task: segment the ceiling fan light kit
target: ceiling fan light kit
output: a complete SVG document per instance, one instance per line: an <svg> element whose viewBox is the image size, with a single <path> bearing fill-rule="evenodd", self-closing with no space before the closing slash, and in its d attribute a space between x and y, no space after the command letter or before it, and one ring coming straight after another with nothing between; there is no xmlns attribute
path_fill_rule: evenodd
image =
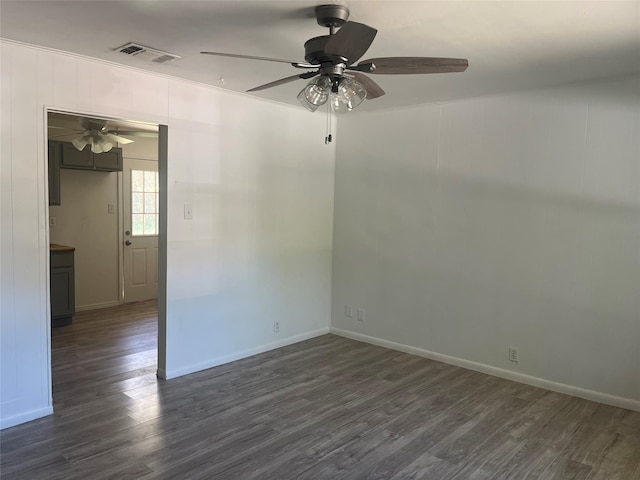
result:
<svg viewBox="0 0 640 480"><path fill-rule="evenodd" d="M113 143L105 138L100 132L96 131L88 132L81 136L71 141L72 145L78 150L81 151L89 144L91 145L91 151L96 154L110 151L113 147Z"/></svg>
<svg viewBox="0 0 640 480"><path fill-rule="evenodd" d="M364 86L352 78L346 77L336 79L332 79L327 75L323 75L310 81L308 85L301 90L297 97L300 102L304 107L313 112L323 105L331 98L330 104L335 114L345 113L352 110L362 103L367 96L367 92Z"/></svg>

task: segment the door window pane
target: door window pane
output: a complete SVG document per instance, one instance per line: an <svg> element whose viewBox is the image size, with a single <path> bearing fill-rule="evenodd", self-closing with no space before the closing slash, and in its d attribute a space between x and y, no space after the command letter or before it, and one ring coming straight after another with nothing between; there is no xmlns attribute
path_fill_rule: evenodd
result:
<svg viewBox="0 0 640 480"><path fill-rule="evenodd" d="M144 211L144 198L143 193L136 192L132 192L132 201L131 212L135 214L136 213L143 213Z"/></svg>
<svg viewBox="0 0 640 480"><path fill-rule="evenodd" d="M143 228L144 224L143 223L143 219L144 215L140 214L132 214L132 231L134 236L137 235L143 235Z"/></svg>
<svg viewBox="0 0 640 480"><path fill-rule="evenodd" d="M156 194L154 193L144 193L144 213L157 213L156 210Z"/></svg>
<svg viewBox="0 0 640 480"><path fill-rule="evenodd" d="M144 191L147 192L157 192L156 185L157 172L145 171L144 174Z"/></svg>
<svg viewBox="0 0 640 480"><path fill-rule="evenodd" d="M157 228L156 219L157 215L153 214L144 214L144 235L157 235Z"/></svg>
<svg viewBox="0 0 640 480"><path fill-rule="evenodd" d="M146 236L158 234L158 204L159 200L158 185L158 172L135 170L131 170L131 212L132 236Z"/></svg>
<svg viewBox="0 0 640 480"><path fill-rule="evenodd" d="M140 171L132 170L131 173L131 188L133 192L144 192L144 171Z"/></svg>

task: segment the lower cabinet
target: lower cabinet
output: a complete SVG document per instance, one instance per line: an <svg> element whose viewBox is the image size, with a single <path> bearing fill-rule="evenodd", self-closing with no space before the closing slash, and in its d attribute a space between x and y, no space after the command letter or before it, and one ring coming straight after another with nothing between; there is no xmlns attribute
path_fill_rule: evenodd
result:
<svg viewBox="0 0 640 480"><path fill-rule="evenodd" d="M72 317L75 312L74 266L74 251L56 251L52 249L50 253L50 294L52 326L55 327L66 325L72 322Z"/></svg>

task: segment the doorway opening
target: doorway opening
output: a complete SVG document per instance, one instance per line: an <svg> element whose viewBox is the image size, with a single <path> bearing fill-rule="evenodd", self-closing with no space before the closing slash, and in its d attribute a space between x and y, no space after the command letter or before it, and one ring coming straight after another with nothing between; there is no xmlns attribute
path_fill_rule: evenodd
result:
<svg viewBox="0 0 640 480"><path fill-rule="evenodd" d="M136 373L164 378L166 369L166 230L167 127L163 125L47 109L48 193L47 204L50 252L49 259L51 320L50 385L55 396L54 381L64 384L70 377L82 381L77 360L71 370L77 371L69 377L60 352L74 351L77 357L95 353L85 366L89 372L104 367L103 375L115 375L114 379L136 377ZM71 252L72 266L66 277L58 276L59 259L52 254L55 245ZM62 314L69 318L59 329L54 326ZM75 342L74 347L65 348L65 342ZM67 305L67 311L58 311L60 305ZM58 284L65 277L67 284Z"/></svg>

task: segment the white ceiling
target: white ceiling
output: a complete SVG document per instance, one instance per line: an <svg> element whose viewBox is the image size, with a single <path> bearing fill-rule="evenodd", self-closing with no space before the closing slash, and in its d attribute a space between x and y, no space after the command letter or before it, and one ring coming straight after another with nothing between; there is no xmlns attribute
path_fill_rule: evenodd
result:
<svg viewBox="0 0 640 480"><path fill-rule="evenodd" d="M404 56L431 56L468 58L470 65L466 72L430 75L378 75L373 77L388 94L366 102L357 110L367 111L486 95L640 72L640 1L436 1L369 1L340 1L351 9L351 19L378 28L378 35L365 57ZM63 50L201 82L237 92L300 72L285 64L206 56L198 53L206 50L298 60L303 61L305 40L329 32L315 22L313 7L328 1L169 1L155 0L133 1L2 1L0 5L0 33L4 38ZM172 63L159 65L112 51L130 40L184 57ZM296 95L305 83L300 81L251 94L264 98L297 105Z"/></svg>

